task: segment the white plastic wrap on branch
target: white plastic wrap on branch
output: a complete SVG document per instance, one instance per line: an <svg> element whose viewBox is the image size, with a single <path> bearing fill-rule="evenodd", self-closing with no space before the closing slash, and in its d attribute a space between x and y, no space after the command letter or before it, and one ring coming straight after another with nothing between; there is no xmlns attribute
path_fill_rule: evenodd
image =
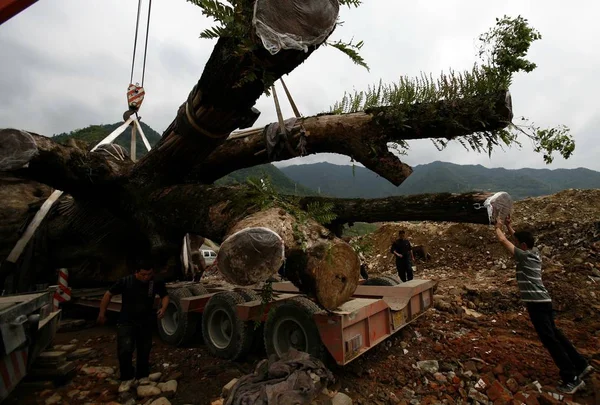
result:
<svg viewBox="0 0 600 405"><path fill-rule="evenodd" d="M25 167L28 163L38 152L38 148L33 137L27 132L16 129L0 129L0 171L7 171L16 170Z"/></svg>
<svg viewBox="0 0 600 405"><path fill-rule="evenodd" d="M221 245L217 258L217 267L226 280L237 285L250 285L265 281L272 275L277 272L283 263L285 250L282 238L276 233L270 229L262 227L244 228L228 237Z"/></svg>
<svg viewBox="0 0 600 405"><path fill-rule="evenodd" d="M505 221L506 217L512 214L513 204L512 197L508 193L504 192L499 192L488 198L484 203L484 206L487 208L490 224L495 224L498 219Z"/></svg>
<svg viewBox="0 0 600 405"><path fill-rule="evenodd" d="M302 50L307 53L309 46L318 45L324 42L336 25L339 9L339 4L337 0L256 0L254 8L253 25L265 48L273 55L284 49Z"/></svg>

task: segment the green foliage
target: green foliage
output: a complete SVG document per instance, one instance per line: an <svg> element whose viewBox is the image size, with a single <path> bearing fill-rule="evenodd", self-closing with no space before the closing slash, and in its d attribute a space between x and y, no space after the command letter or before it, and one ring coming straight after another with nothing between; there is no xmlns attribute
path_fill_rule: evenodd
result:
<svg viewBox="0 0 600 405"><path fill-rule="evenodd" d="M266 281L263 285L260 292L261 304L261 313L263 313L266 306L273 301L274 296L273 289L271 281ZM262 323L260 319L254 321L254 330L258 329ZM269 312L273 309L271 308Z"/></svg>
<svg viewBox="0 0 600 405"><path fill-rule="evenodd" d="M378 229L378 226L375 224L358 222L351 225L345 225L343 231L343 236L363 236L371 233Z"/></svg>
<svg viewBox="0 0 600 405"><path fill-rule="evenodd" d="M326 44L335 48L339 50L350 58L352 62L369 70L369 67L364 59L358 52L361 50L364 43L363 41L353 44L352 40L348 42L343 42L341 39L336 42L326 42Z"/></svg>
<svg viewBox="0 0 600 405"><path fill-rule="evenodd" d="M295 196L283 195L278 192L273 185L269 177L264 178L249 178L246 182L251 191L247 194L248 202L252 205L261 210L267 209L276 206L284 209L295 217L301 222L305 222L309 217L322 224L326 225L336 219L333 203L326 203L316 202L308 204L306 211L301 209L298 204L298 200Z"/></svg>
<svg viewBox="0 0 600 405"><path fill-rule="evenodd" d="M374 251L373 245L367 238L359 237L358 238L354 238L349 241L351 242L349 242L351 246L357 254L369 255L370 254Z"/></svg>
<svg viewBox="0 0 600 405"><path fill-rule="evenodd" d="M360 0L338 0L340 5L344 5L349 7L359 7L362 3L362 1Z"/></svg>
<svg viewBox="0 0 600 405"><path fill-rule="evenodd" d="M434 79L432 75L422 74L417 78L401 77L398 83L384 84L380 81L378 85L371 86L365 91L345 93L341 101L335 103L330 109L331 114L340 114L360 111L371 112L380 107L387 107L386 119L388 123L393 122L394 127L400 131L410 128L406 122L409 110L416 104L432 104L441 100L447 101L470 98L474 101L465 113L477 116L480 111L493 111L493 97L485 97L508 89L512 81L513 74L523 71L530 72L536 68L536 64L526 59L527 52L534 41L541 39L540 33L528 25L528 21L520 16L512 18L506 16L501 19L496 19L496 25L480 37L479 56L484 63L474 65L470 71L442 73L439 78ZM464 148L491 155L494 148L506 146L521 146L517 139L518 133L524 134L531 139L535 146L534 151L543 153L546 164L552 162L554 153L558 153L567 159L574 151L574 142L568 128L563 126L547 129L542 129L531 125L517 127L512 124L503 129L478 132L454 140L440 139L431 140L440 151L452 141L458 141ZM396 150L402 153L409 146L405 143L398 143ZM431 119L442 119L436 116L437 112L432 108ZM451 123L452 117L445 116L441 118ZM484 128L486 123L482 121Z"/></svg>
<svg viewBox="0 0 600 405"><path fill-rule="evenodd" d="M568 159L573 153L575 148L575 144L572 137L569 132L569 128L563 126L547 129L542 129L533 125L529 126L535 134L535 136L531 138L534 143L534 151L538 153L543 153L544 161L548 164L552 163L554 158L552 153L557 152L565 159Z"/></svg>
<svg viewBox="0 0 600 405"><path fill-rule="evenodd" d="M293 181L277 168L271 164L262 165L241 169L231 173L215 182L218 185L222 185L245 184L248 179L252 178L256 179L268 177L270 182L277 193L286 195L307 196L316 196L317 192Z"/></svg>
<svg viewBox="0 0 600 405"><path fill-rule="evenodd" d="M542 38L540 33L529 25L527 20L520 16L513 19L505 15L502 19L496 18L496 26L492 28L486 33L480 36L480 45L479 56L485 63L483 68L492 76L498 76L499 80L506 79L509 85L512 74L520 71L529 72L533 71L538 65L526 59L527 52L533 42Z"/></svg>
<svg viewBox="0 0 600 405"><path fill-rule="evenodd" d="M334 204L330 203L312 202L307 205L306 212L314 219L318 222L324 225L330 224L332 222L337 218L337 216L334 211Z"/></svg>
<svg viewBox="0 0 600 405"><path fill-rule="evenodd" d="M71 139L85 142L90 150L97 144L122 124L122 122L112 124L94 125L68 132L57 134L52 137L53 141L63 144L65 144ZM143 122L139 122L150 144L152 148L160 139L161 135L149 126ZM132 127L130 125L113 143L120 145L128 151L130 150L131 130ZM146 147L138 133L136 140L136 156L138 160L147 153Z"/></svg>
<svg viewBox="0 0 600 405"><path fill-rule="evenodd" d="M240 42L231 56L240 58L252 52L257 46L258 42L254 40L252 32L253 1L243 0L186 0L202 8L202 14L215 20L217 25L208 28L200 33L200 38L207 39L217 39L221 37L230 37L235 38ZM265 93L270 96L270 89L276 80L268 74L257 64L242 74L242 78L234 87L240 87L248 83L261 79L264 84ZM326 43L346 54L355 64L365 67L368 71L368 66L359 53L363 45L363 40L355 44L351 41L345 42L341 41ZM340 5L351 7L358 7L363 3L359 0L339 0ZM337 23L341 25L342 21Z"/></svg>

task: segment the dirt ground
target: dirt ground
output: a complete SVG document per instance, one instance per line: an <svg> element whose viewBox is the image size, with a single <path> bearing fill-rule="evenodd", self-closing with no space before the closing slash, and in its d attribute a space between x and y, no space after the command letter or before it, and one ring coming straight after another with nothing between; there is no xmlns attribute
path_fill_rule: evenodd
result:
<svg viewBox="0 0 600 405"><path fill-rule="evenodd" d="M573 397L558 398L550 396L559 381L558 370L537 337L518 295L513 262L497 243L491 227L460 224L408 223L387 223L380 226L376 232L353 241L365 248L370 275L395 272L389 248L399 229L406 229L413 245L424 244L432 257L427 261L417 260L415 278L438 280L434 308L389 339L345 367L331 367L337 381L330 389L346 393L358 404L450 404L471 403L544 405L562 403L600 404L600 373L594 373L585 378L586 386ZM588 191L569 190L553 196L523 200L515 205L514 228L531 227L536 231L543 256L544 280L553 298L558 325L595 367L600 369L600 190ZM228 362L212 357L202 343L201 336L191 347L177 348L166 345L155 336L152 355L153 371L163 372L163 379L179 379L177 395L169 400L174 404L209 404L220 396L222 387L233 378L252 372L257 362L264 357L264 352L253 353L253 357L240 362ZM76 339L78 347L92 347L97 351L92 358L78 360L78 366L117 366L114 325L58 333L55 344L66 344ZM106 403L119 400L117 393L118 383L109 377L93 378L79 371L71 382L57 389L64 404ZM10 404L44 404L53 393L53 387L23 385L6 402ZM74 390L89 391L84 398L68 397Z"/></svg>

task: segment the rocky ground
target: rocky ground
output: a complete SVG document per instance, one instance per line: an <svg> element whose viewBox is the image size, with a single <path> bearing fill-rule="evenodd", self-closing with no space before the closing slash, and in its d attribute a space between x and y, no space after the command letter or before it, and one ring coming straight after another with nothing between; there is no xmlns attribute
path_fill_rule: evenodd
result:
<svg viewBox="0 0 600 405"><path fill-rule="evenodd" d="M358 404L525 404L530 405L567 403L600 404L600 373L594 373L585 378L586 387L572 397L552 395L559 379L558 371L538 339L518 296L513 262L496 242L492 227L458 224L397 223L381 225L377 231L354 241L365 249L370 275L395 272L389 247L399 228L406 229L413 244L425 244L431 256L430 261L418 261L416 277L439 281L435 299L435 308L385 342L345 367L331 367L337 382L329 390L345 393ZM134 403L149 404L159 399L159 404L209 404L219 398L223 387L232 379L251 372L264 354L259 352L242 362L228 362L211 357L200 339L191 347L175 348L165 345L155 336L153 352L153 372L162 373L144 384L153 394L144 398L135 386L119 394L120 384L113 378L116 366L114 325L58 333L56 345L73 343L79 348L94 349L85 357L78 359L76 376L65 385L56 389L41 385L22 385L6 403L37 404ZM554 299L558 325L596 368L600 369L600 191L571 190L553 196L524 200L515 205L514 228L528 226L536 230L544 260L544 281ZM111 371L96 367L111 367Z"/></svg>

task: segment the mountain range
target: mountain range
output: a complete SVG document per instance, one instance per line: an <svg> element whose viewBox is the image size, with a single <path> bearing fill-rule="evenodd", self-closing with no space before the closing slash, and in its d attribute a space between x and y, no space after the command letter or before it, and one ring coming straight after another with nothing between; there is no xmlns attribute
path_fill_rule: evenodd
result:
<svg viewBox="0 0 600 405"><path fill-rule="evenodd" d="M389 196L447 192L460 193L471 191L506 191L516 199L552 194L565 189L572 188L587 189L600 188L600 172L583 168L571 169L521 169L511 170L500 168L489 168L479 165L460 165L437 161L432 163L414 166L412 175L398 187L362 166L350 166L321 163L295 165L278 168L271 164L267 164L236 171L218 180L217 184L228 184L243 183L249 178L269 178L276 189L281 193L297 195L320 195L343 198L379 198ZM72 138L86 142L92 147L118 127L121 123L104 125L96 125L62 134L54 135L54 140L63 143ZM142 122L142 127L151 147L160 140L160 134ZM116 139L116 143L129 150L131 127ZM147 152L139 136L136 145L136 154L138 159Z"/></svg>
<svg viewBox="0 0 600 405"><path fill-rule="evenodd" d="M552 194L568 188L578 188L583 189L600 188L600 172L583 168L571 169L522 169L510 170L502 168L489 168L479 165L460 165L437 161L432 163L415 166L412 174L398 187L369 170L360 166L353 167L322 163L288 166L279 169L291 179L324 195L346 198L376 198L389 196L447 192L460 193L471 191L506 191L516 199Z"/></svg>

